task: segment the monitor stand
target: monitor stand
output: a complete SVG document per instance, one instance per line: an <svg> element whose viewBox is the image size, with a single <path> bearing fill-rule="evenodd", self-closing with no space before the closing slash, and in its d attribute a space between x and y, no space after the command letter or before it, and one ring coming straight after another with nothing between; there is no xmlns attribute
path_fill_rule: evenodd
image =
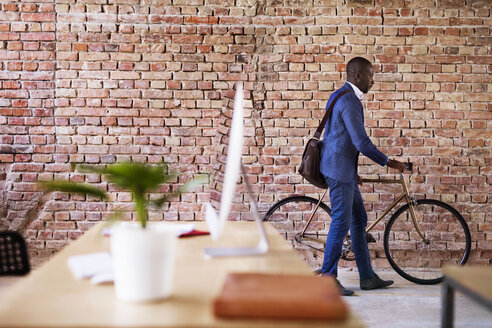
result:
<svg viewBox="0 0 492 328"><path fill-rule="evenodd" d="M252 193L252 189L247 179L244 167L241 162L241 170L244 182L245 182L247 191L248 198L250 202L254 218L258 228L260 236L260 239L258 245L254 247L240 247L218 248L204 248L204 254L206 258L222 257L241 256L262 255L267 253L269 249L269 244L266 233L264 229L263 223L258 213L257 205Z"/></svg>

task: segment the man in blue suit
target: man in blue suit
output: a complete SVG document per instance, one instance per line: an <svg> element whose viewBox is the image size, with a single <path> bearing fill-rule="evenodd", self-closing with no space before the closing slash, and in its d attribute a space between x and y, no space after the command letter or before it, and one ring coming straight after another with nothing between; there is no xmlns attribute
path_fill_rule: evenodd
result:
<svg viewBox="0 0 492 328"><path fill-rule="evenodd" d="M327 182L330 192L331 212L332 220L327 239L322 270L322 275L331 275L337 277L337 268L341 253L344 238L350 229L351 239L360 278L360 287L364 290L382 288L393 284L391 280L386 281L379 278L372 268L365 235L365 230L367 223L367 216L358 186L360 179L357 173L357 165L360 152L381 166L387 166L402 172L405 168L405 164L395 160L391 160L377 149L366 134L364 123L363 107L361 101L363 94L368 92L374 83L373 77L374 73L372 65L369 61L361 57L355 57L347 63L347 81L343 87L333 93L327 103L326 109L340 92L349 91L338 99L333 109L331 117L326 124L324 135L321 145L321 161L320 170ZM343 295L348 296L354 292L345 288L336 280Z"/></svg>

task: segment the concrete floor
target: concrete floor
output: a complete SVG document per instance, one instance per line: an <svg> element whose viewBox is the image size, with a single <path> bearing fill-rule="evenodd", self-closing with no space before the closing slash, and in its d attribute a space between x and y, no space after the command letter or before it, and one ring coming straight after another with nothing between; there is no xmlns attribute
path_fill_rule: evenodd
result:
<svg viewBox="0 0 492 328"><path fill-rule="evenodd" d="M441 293L442 285L418 285L403 279L393 271L378 271L378 275L383 279L390 279L396 281L393 285L386 289L370 291L362 291L359 286L358 272L350 269L340 269L339 274L339 279L345 287L355 291L355 296L344 297L351 308L366 324L368 328L435 328L440 327L441 301ZM455 295L455 328L492 328L492 312L462 294L458 292Z"/></svg>
<svg viewBox="0 0 492 328"><path fill-rule="evenodd" d="M384 279L391 279L395 281L394 285L387 289L371 291L361 291L359 285L358 272L351 269L340 269L339 278L344 286L355 291L355 296L344 297L351 308L366 324L368 328L440 328L441 297L441 285L426 286L414 284L401 278L393 271L378 271L379 276ZM455 298L455 328L492 328L492 314L483 307L458 292ZM0 277L0 299L4 290L22 278L10 277Z"/></svg>

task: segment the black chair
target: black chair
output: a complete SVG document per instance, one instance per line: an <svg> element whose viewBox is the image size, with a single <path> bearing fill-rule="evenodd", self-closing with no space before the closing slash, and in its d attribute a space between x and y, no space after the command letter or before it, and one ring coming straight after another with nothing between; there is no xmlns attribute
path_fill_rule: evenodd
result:
<svg viewBox="0 0 492 328"><path fill-rule="evenodd" d="M28 257L27 247L24 238L19 233L12 231L2 231L0 234L0 276L15 275L24 275L30 272L30 267Z"/></svg>

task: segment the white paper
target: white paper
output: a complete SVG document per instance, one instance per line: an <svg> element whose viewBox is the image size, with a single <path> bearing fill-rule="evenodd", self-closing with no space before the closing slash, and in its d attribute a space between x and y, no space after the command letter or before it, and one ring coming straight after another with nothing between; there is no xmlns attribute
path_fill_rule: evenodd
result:
<svg viewBox="0 0 492 328"><path fill-rule="evenodd" d="M101 274L112 273L113 271L113 265L111 255L107 252L101 252L97 253L93 253L81 255L71 256L68 259L68 264L74 276L78 279L89 278L95 275Z"/></svg>
<svg viewBox="0 0 492 328"><path fill-rule="evenodd" d="M229 137L229 142L227 150L227 156L226 167L220 205L220 209L218 217L216 212L210 204L207 204L206 220L213 240L217 240L222 231L229 214L233 199L236 185L238 180L242 156L243 138L243 121L244 117L243 100L243 86L241 82L238 82L236 88L233 116Z"/></svg>
<svg viewBox="0 0 492 328"><path fill-rule="evenodd" d="M94 284L100 284L109 283L114 281L114 273L112 272L107 272L105 273L100 273L95 275L90 278L91 283Z"/></svg>

